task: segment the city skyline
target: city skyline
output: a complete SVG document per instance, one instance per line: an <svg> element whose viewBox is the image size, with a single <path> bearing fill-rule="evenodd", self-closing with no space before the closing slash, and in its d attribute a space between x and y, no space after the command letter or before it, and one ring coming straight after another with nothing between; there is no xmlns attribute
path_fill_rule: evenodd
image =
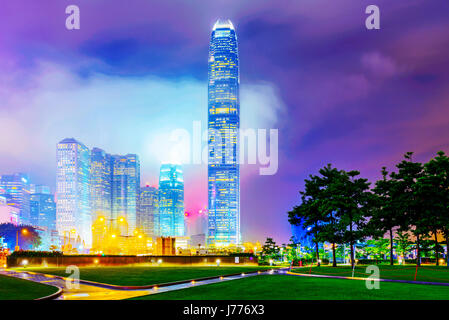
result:
<svg viewBox="0 0 449 320"><path fill-rule="evenodd" d="M137 0L132 4L110 3L112 10L104 10L104 4L83 1L81 30L68 31L64 26L65 4L46 1L34 4L19 0L5 6L4 17L0 24L4 32L0 62L2 83L0 117L0 142L0 173L28 172L32 180L55 188L55 143L65 137L75 137L87 145L100 146L112 154L125 154L130 150L139 155L142 165L142 184L157 185L159 168L167 136L175 128L191 129L192 121L199 120L207 128L207 60L210 32L217 18L230 18L235 25L240 39L242 128L279 128L279 170L275 176L260 176L255 167L244 165L241 169L241 231L246 240L260 240L272 235L278 242L287 242L292 232L285 215L299 200L298 192L308 174L329 163L345 169L359 168L363 176L372 180L380 178L380 166L392 167L406 151L414 151L416 160L427 159L438 150L447 150L449 143L447 131L448 46L445 36L449 25L440 4L418 0L410 6L381 0L377 3L382 9L382 28L389 32L367 31L364 25L366 5L352 1L301 3L287 1L287 7L274 2L246 1L170 3ZM207 168L200 165L188 165L184 168L185 192L186 212L197 212L207 205ZM24 9L35 14L27 16L27 24L20 23Z"/></svg>

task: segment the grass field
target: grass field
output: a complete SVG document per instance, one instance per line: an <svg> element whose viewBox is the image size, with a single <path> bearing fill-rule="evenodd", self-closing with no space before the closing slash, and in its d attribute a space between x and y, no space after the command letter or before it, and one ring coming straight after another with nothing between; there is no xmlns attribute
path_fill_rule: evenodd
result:
<svg viewBox="0 0 449 320"><path fill-rule="evenodd" d="M0 300L30 300L35 299L49 295L57 292L58 289L54 287L32 282L27 280L19 279L11 277L0 275Z"/></svg>
<svg viewBox="0 0 449 320"><path fill-rule="evenodd" d="M141 286L169 282L194 279L213 276L221 276L235 273L248 272L260 270L273 269L269 267L249 266L195 267L188 266L184 267L163 267L141 266L123 267L80 267L80 279L87 280L103 283L126 286ZM16 270L37 272L42 273L60 276L69 276L65 272L65 268L22 268Z"/></svg>
<svg viewBox="0 0 449 320"><path fill-rule="evenodd" d="M416 265L409 265L401 266L397 265L393 266L385 265L378 265L380 272L380 279L389 279L408 280L413 281L415 277ZM449 269L445 267L429 266L422 266L418 268L416 281L443 282L449 282ZM335 267L322 266L320 267L312 267L311 274L318 274L351 277L352 275L352 268L349 266L341 266ZM366 273L366 266L356 266L354 273L354 277L366 277L370 275L370 273ZM294 268L292 272L301 273L309 273L310 267Z"/></svg>
<svg viewBox="0 0 449 320"><path fill-rule="evenodd" d="M381 282L378 290L368 290L365 285L365 281L315 278L281 275L263 275L201 286L180 290L134 298L138 300L251 300L445 300L449 299L449 287L439 286L393 283Z"/></svg>

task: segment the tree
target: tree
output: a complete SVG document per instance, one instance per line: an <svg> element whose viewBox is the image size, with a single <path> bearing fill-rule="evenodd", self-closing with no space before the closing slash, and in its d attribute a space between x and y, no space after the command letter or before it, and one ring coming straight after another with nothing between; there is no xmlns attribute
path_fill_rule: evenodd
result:
<svg viewBox="0 0 449 320"><path fill-rule="evenodd" d="M322 207L322 211L331 213L336 222L336 235L345 243L349 243L350 247L350 258L352 268L355 264L355 252L354 246L357 241L362 240L367 236L365 228L370 208L369 204L372 200L372 195L369 191L369 183L367 179L361 178L355 178L361 173L355 170L347 172L343 170L336 170L332 179L328 180L325 199Z"/></svg>
<svg viewBox="0 0 449 320"><path fill-rule="evenodd" d="M308 235L313 237L313 241L315 244L315 250L317 265L319 265L319 248L320 224L323 219L321 212L319 211L320 191L319 177L310 175L310 179L305 179L305 191L300 191L301 199L301 204L293 208L288 214L290 223L294 225L305 227Z"/></svg>
<svg viewBox="0 0 449 320"><path fill-rule="evenodd" d="M438 253L440 249L438 241L438 230L445 236L447 249L449 251L449 157L442 151L438 151L436 157L432 159L424 165L424 176L418 179L417 186L416 195L419 200L420 206L425 213L424 218L426 225L429 225L434 236L436 264L439 265ZM446 255L447 263L449 268L449 255Z"/></svg>
<svg viewBox="0 0 449 320"><path fill-rule="evenodd" d="M388 178L389 174L384 166L381 171L382 175L382 179L377 181L373 190L374 194L372 203L372 215L368 224L367 232L376 237L382 237L385 233L389 233L390 246L390 265L394 265L393 252L394 248L393 233L393 229L401 224L401 215L398 214L397 206L396 202L398 193L397 181Z"/></svg>
<svg viewBox="0 0 449 320"><path fill-rule="evenodd" d="M404 260L406 256L413 248L413 244L410 240L408 232L398 232L396 236L397 247L397 251L399 255L401 255Z"/></svg>
<svg viewBox="0 0 449 320"><path fill-rule="evenodd" d="M21 250L27 250L36 249L41 243L41 239L38 233L34 227L26 225L15 225L11 223L0 224L0 237L3 237L10 248L14 248L16 244L16 240L18 239ZM22 232L26 229L26 233Z"/></svg>
<svg viewBox="0 0 449 320"><path fill-rule="evenodd" d="M416 196L417 185L416 184L419 178L423 177L423 165L418 162L413 162L413 152L408 152L404 155L404 159L400 163L396 165L398 172L391 172L391 178L395 180L397 188L395 203L398 214L402 215L400 231L407 231L411 229L414 235L416 236L417 263L419 266L421 261L420 258L421 254L420 247L420 238L428 233L428 228L425 223L421 206Z"/></svg>
<svg viewBox="0 0 449 320"><path fill-rule="evenodd" d="M279 252L280 250L275 241L271 238L267 238L263 247L262 248L262 257L266 258L264 257L275 259L279 257Z"/></svg>

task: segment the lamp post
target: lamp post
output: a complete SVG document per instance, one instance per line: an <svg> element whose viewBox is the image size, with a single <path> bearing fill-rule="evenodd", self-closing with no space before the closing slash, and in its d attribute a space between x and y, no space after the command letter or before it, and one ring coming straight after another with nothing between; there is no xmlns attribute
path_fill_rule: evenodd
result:
<svg viewBox="0 0 449 320"><path fill-rule="evenodd" d="M16 230L16 242L15 251L19 251L20 250L19 241L19 230ZM27 235L28 234L28 230L25 228L24 228L20 230L23 235Z"/></svg>

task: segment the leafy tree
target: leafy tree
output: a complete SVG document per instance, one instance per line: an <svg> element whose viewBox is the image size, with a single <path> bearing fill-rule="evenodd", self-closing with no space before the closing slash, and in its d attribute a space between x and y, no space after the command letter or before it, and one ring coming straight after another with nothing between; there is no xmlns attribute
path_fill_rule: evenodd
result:
<svg viewBox="0 0 449 320"><path fill-rule="evenodd" d="M313 237L313 241L315 244L315 251L317 263L319 266L319 251L320 231L320 227L323 217L319 209L320 193L320 182L319 177L310 175L310 179L305 179L305 191L300 191L301 199L301 204L293 208L288 214L290 223L294 225L305 227L308 235Z"/></svg>
<svg viewBox="0 0 449 320"><path fill-rule="evenodd" d="M355 265L355 250L354 246L357 240L362 240L367 236L365 228L370 208L369 204L372 200L372 195L369 191L369 183L367 179L356 177L361 173L355 170L347 172L343 170L336 170L333 179L329 180L326 189L326 195L324 203L322 207L325 212L331 212L337 222L336 225L336 233L343 243L349 243L350 247L350 254L351 266Z"/></svg>
<svg viewBox="0 0 449 320"><path fill-rule="evenodd" d="M419 178L423 177L423 164L412 160L413 152L408 152L404 155L404 159L400 163L396 165L398 172L392 172L391 177L396 181L397 191L395 202L398 214L402 215L402 219L400 227L401 232L411 230L416 237L417 263L419 266L421 261L420 259L421 255L420 243L421 237L427 234L429 230L425 223L421 205L416 196L417 186L417 182Z"/></svg>
<svg viewBox="0 0 449 320"><path fill-rule="evenodd" d="M408 232L398 232L395 239L396 239L397 245L397 250L398 254L402 256L405 260L406 255L410 253L413 249L413 243L410 239L409 234Z"/></svg>
<svg viewBox="0 0 449 320"><path fill-rule="evenodd" d="M3 237L10 248L15 248L17 237L18 239L21 250L28 250L35 249L41 245L41 239L38 233L34 227L26 225L15 225L11 223L0 224L0 237ZM22 232L26 229L26 233Z"/></svg>
<svg viewBox="0 0 449 320"><path fill-rule="evenodd" d="M264 258L268 258L275 259L279 258L279 256L280 248L277 246L275 241L271 238L267 238L263 247L262 248L262 257Z"/></svg>
<svg viewBox="0 0 449 320"><path fill-rule="evenodd" d="M438 253L440 249L438 241L438 230L445 236L447 249L449 246L449 162L449 157L442 151L438 151L436 157L432 159L424 165L424 169L425 175L418 180L416 193L420 201L421 208L425 213L424 217L426 225L430 226L431 231L434 237L436 262L437 266L439 264ZM449 261L449 254L446 257L448 263Z"/></svg>
<svg viewBox="0 0 449 320"><path fill-rule="evenodd" d="M390 242L389 249L390 247L390 265L394 264L393 254L394 246L394 228L403 224L401 217L397 208L398 192L399 190L397 181L389 178L389 173L384 166L381 171L382 175L382 179L376 182L375 186L373 189L374 195L371 202L372 208L372 215L367 227L367 230L369 234L375 237L383 237L384 233L388 233Z"/></svg>

